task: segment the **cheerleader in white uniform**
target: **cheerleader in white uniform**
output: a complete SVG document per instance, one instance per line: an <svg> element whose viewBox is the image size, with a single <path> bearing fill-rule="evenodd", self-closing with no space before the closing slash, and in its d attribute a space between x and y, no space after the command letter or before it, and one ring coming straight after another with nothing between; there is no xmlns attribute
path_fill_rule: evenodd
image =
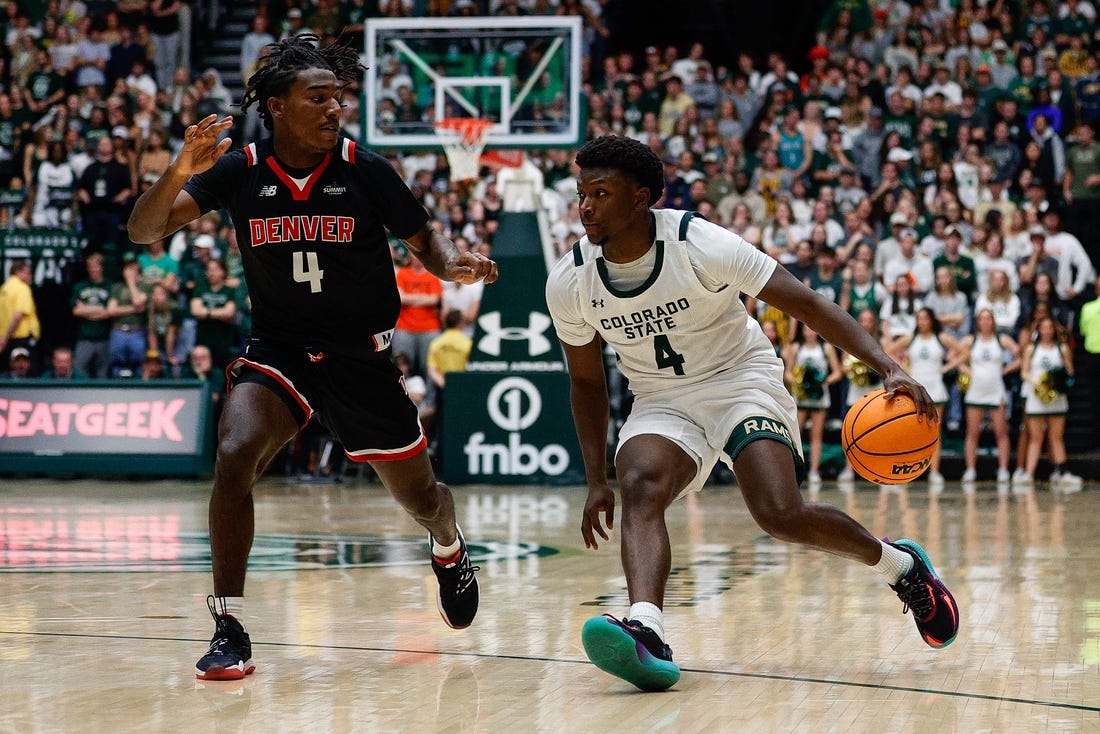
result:
<svg viewBox="0 0 1100 734"><path fill-rule="evenodd" d="M942 330L942 326L930 308L924 306L916 313L916 327L913 333L899 339L897 345L900 352L896 357L908 362L908 373L922 384L936 403L941 427L943 421L945 408L949 395L944 382L944 373L957 368L961 360L959 344L954 338ZM940 451L938 446L931 460L927 478L931 489L939 491L944 487L944 479L940 471Z"/></svg>
<svg viewBox="0 0 1100 734"><path fill-rule="evenodd" d="M798 424L801 428L809 417L810 423L810 465L808 477L811 486L819 486L821 482L819 470L826 415L831 404L829 386L839 381L843 375L833 346L821 340L811 328L800 322L796 322L792 340L784 350L785 378L789 388L796 399ZM819 387L820 395L806 393L803 387L802 374L815 371L824 378Z"/></svg>
<svg viewBox="0 0 1100 734"><path fill-rule="evenodd" d="M882 381L879 375L869 368L861 378L854 371L857 364L862 364L854 355L846 355L844 359L844 369L848 379L846 383L844 416L854 404L871 392L882 387ZM879 319L876 311L868 308L861 311L857 316L857 320L866 331L873 336L879 335L880 331ZM838 476L842 490L854 480L855 474L845 453L846 467ZM858 385L857 380L862 383Z"/></svg>
<svg viewBox="0 0 1100 734"><path fill-rule="evenodd" d="M1051 317L1042 317L1036 326L1036 340L1024 347L1021 370L1028 436L1026 473L1019 484L1031 484L1040 457L1045 433L1053 469L1050 479L1052 488L1067 490L1080 489L1081 479L1065 471L1066 451L1064 440L1064 432L1068 407L1068 396L1063 392L1054 393L1050 387L1041 384L1046 373L1061 368L1072 377L1074 369L1071 350Z"/></svg>
<svg viewBox="0 0 1100 734"><path fill-rule="evenodd" d="M959 370L970 378L965 398L967 427L964 445L966 468L962 480L969 483L976 479L977 454L982 419L988 413L996 440L998 455L998 483L1009 482L1008 462L1010 455L1010 442L1006 412L1007 392L1004 381L1005 375L1018 369L1020 364L1016 342L1011 337L997 333L993 312L983 308L975 317L975 333L964 338L961 345L963 357Z"/></svg>
<svg viewBox="0 0 1100 734"><path fill-rule="evenodd" d="M881 377L871 370L865 384L857 384L851 379L853 375L849 375L845 401L845 413L857 402L868 394L882 386ZM879 320L876 312L870 309L865 309L857 315L857 320L866 331L873 336L878 335L880 331ZM848 365L858 361L851 355L846 355L845 360L845 371L848 372Z"/></svg>

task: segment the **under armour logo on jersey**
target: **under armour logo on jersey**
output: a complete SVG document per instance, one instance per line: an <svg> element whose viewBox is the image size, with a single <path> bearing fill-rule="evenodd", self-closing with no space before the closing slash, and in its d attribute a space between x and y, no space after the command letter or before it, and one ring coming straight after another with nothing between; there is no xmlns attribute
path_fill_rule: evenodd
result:
<svg viewBox="0 0 1100 734"><path fill-rule="evenodd" d="M591 302L593 308L604 308L604 299L592 299Z"/></svg>
<svg viewBox="0 0 1100 734"><path fill-rule="evenodd" d="M527 327L501 327L501 319L500 312L491 312L478 317L478 324L487 333L478 341L478 349L492 356L500 356L502 340L526 340L528 344L528 354L532 357L551 351L551 342L543 333L549 328L552 322L548 315L537 312L529 312L529 322Z"/></svg>
<svg viewBox="0 0 1100 734"><path fill-rule="evenodd" d="M259 188L258 196L263 197L269 197L277 195L277 186L273 185L267 185Z"/></svg>

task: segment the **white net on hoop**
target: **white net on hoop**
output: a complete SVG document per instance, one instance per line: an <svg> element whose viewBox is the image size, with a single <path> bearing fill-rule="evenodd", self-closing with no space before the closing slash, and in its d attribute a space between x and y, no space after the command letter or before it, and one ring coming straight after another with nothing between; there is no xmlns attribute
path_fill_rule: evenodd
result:
<svg viewBox="0 0 1100 734"><path fill-rule="evenodd" d="M458 182L477 178L480 170L480 158L486 144L486 132L492 125L491 121L474 118L443 119L435 125L435 132L448 158L451 180Z"/></svg>

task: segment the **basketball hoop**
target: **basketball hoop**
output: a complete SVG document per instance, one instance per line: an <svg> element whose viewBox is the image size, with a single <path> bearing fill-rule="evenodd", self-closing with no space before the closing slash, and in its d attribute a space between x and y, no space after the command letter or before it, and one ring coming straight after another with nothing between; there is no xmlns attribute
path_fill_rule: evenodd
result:
<svg viewBox="0 0 1100 734"><path fill-rule="evenodd" d="M525 158L523 151L517 150L494 149L494 150L485 151L481 156L481 165L496 169L518 168L523 166Z"/></svg>
<svg viewBox="0 0 1100 734"><path fill-rule="evenodd" d="M435 123L435 132L445 151L450 167L450 177L452 181L463 181L477 178L480 168L480 158L487 141L486 137L487 131L495 124L490 120L475 118L445 118Z"/></svg>

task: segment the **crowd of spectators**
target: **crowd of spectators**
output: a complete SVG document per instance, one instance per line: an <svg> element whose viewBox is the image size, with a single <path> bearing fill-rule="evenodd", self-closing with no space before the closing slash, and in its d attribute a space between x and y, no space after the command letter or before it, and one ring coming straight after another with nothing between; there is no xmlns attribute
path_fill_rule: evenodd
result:
<svg viewBox="0 0 1100 734"><path fill-rule="evenodd" d="M211 11L217 3L189 5L178 0L56 1L39 3L6 2L0 8L4 45L0 55L0 187L4 192L0 226L8 234L49 231L74 234L82 244L72 260L53 253L51 279L65 279L67 306L42 302L47 290L34 288L34 271L41 275L42 265L5 247L5 267L34 293L18 313L0 307L8 331L0 346L13 376L40 376L56 379L203 377L212 373L202 366L207 336L219 333L205 327L204 319L234 321L232 340L235 344L239 315L221 316L216 304L193 317L197 305L216 298L203 264L211 252L224 269L238 265L232 300L246 300L239 279L239 257L234 258L232 228L215 215L166 242L140 249L127 240L123 226L134 199L166 169L186 127L207 112L229 113L231 98L214 70L191 73L189 27L200 10ZM216 394L222 389L219 370L212 371Z"/></svg>
<svg viewBox="0 0 1100 734"><path fill-rule="evenodd" d="M344 27L355 43L367 16L574 14L585 20L586 137L614 134L636 137L665 161L666 195L661 205L695 210L743 237L857 316L871 310L882 343L891 349L914 333L917 312L927 305L956 340L972 332L976 312L990 310L998 330L1022 346L1033 341L1037 315L1052 315L1063 339L1073 339L1081 306L1095 297L1096 264L1100 254L1100 33L1092 0L834 0L804 58L740 53L734 63L700 43L630 48L604 10L618 0L363 0L263 3L241 45L241 74L247 77L272 39L309 30L331 43ZM87 242L71 297L70 323L4 325L3 358L14 374L138 378L219 374L247 335L249 307L234 230L221 214L210 213L172 237L142 249L130 244L121 226L135 197L166 169L187 125L209 113L230 114L235 100L213 68L196 74L184 61L190 44L180 34L180 0L50 1L32 17L19 2L0 7L5 44L0 63L0 189L26 192L25 202L0 210L0 224L9 229L40 227L77 231ZM410 376L425 378L426 413L443 381L432 371L431 344L451 321L469 339L477 316L480 289L433 284L396 242L393 255L404 307L393 344ZM490 252L503 204L493 169L471 185L451 182L445 156L395 151L387 154L441 229L461 247ZM576 207L572 150L530 151L545 180L541 200L557 249L562 252L583 233ZM765 303L749 303L783 351L795 328ZM266 133L252 115L241 118L232 133L237 144ZM216 23L217 1L188 8L203 23ZM346 110L347 134L359 134L357 104ZM946 415L951 426L964 419L958 405Z"/></svg>
<svg viewBox="0 0 1100 734"><path fill-rule="evenodd" d="M635 137L661 155L666 167L666 206L696 210L765 250L806 283L859 317L866 310L885 349L908 366L920 311L926 305L955 343L974 333L978 313L991 312L997 332L1012 339L1004 357L1005 413L1022 425L1025 399L1053 365L1021 364L1021 357L1048 352L1033 349L1043 317L1053 317L1056 342L1069 345L1076 337L1081 307L1096 296L1096 263L1100 257L1100 149L1095 140L1100 117L1099 37L1094 2L873 2L837 0L803 62L772 53L761 67L746 53L730 66L710 63L706 48L647 47L641 56L624 53L603 58L600 75L591 80L589 136L611 133ZM953 383L954 374L970 372L968 348L944 351L938 378L952 381L945 425L967 434L968 477L972 477L982 415L964 414L963 388ZM767 304L750 300L748 305L762 321L774 321L777 352L804 352L798 326ZM848 381L822 361L818 374L838 399L809 409L841 418ZM1053 418L1044 423L1056 469L1064 460L1060 425ZM1020 457L1035 438L1020 430ZM1018 478L1035 471L1020 459ZM578 233L575 227L561 238L562 247Z"/></svg>

